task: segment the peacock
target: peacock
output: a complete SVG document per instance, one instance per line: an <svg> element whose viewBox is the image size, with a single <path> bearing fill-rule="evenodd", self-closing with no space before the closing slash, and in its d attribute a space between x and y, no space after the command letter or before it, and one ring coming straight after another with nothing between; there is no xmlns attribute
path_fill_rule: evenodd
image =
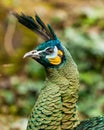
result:
<svg viewBox="0 0 104 130"><path fill-rule="evenodd" d="M104 130L104 117L100 117L92 118L92 119L80 122L78 117L77 114L77 102L78 98L79 82L79 74L77 66L72 57L70 53L62 44L59 39L56 35L50 24L46 25L44 23L38 15L36 14L34 19L30 16L26 15L23 13L19 14L17 13L13 13L13 15L17 18L19 22L31 30L35 32L41 36L45 41L37 46L36 48L31 51L26 53L23 58L30 57L39 63L44 66L46 73L46 78L37 100L35 104L29 117L27 128L27 130Z"/></svg>

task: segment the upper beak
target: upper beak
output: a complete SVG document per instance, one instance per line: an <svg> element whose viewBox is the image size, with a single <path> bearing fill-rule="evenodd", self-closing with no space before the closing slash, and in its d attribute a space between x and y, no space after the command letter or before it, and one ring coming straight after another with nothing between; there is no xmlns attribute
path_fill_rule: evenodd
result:
<svg viewBox="0 0 104 130"><path fill-rule="evenodd" d="M37 50L33 50L31 51L26 53L23 57L24 58L29 57L36 58L40 58L39 52Z"/></svg>

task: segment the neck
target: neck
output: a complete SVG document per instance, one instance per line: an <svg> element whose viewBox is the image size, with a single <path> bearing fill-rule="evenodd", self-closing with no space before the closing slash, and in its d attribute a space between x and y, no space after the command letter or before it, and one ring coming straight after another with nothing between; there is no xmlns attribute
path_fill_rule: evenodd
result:
<svg viewBox="0 0 104 130"><path fill-rule="evenodd" d="M58 85L60 90L61 95L62 107L62 120L61 124L63 129L70 129L72 130L78 123L78 121L76 111L76 104L78 97L79 81L79 75L76 64L74 62L69 52L64 48L66 58L66 62L62 65L61 64L60 68L55 68L57 69L53 68L47 69L47 76L48 80L45 80L48 82L49 81Z"/></svg>

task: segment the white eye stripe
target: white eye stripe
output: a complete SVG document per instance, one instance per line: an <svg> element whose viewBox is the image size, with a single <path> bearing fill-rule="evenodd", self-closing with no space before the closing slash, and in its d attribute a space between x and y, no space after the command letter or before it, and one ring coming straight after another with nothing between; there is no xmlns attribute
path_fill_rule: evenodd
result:
<svg viewBox="0 0 104 130"><path fill-rule="evenodd" d="M53 53L46 56L46 58L55 58L57 56L58 52L58 50L56 46L54 48L54 52ZM45 51L47 49L46 47Z"/></svg>
<svg viewBox="0 0 104 130"><path fill-rule="evenodd" d="M58 49L55 45L54 50L54 52L53 53L46 56L46 58L55 58L57 56L58 52ZM38 55L43 52L47 52L45 51L50 47L48 47L43 50L35 52L35 55Z"/></svg>
<svg viewBox="0 0 104 130"><path fill-rule="evenodd" d="M38 51L34 54L38 54L37 55L41 53L46 51L49 47L48 47L43 50Z"/></svg>

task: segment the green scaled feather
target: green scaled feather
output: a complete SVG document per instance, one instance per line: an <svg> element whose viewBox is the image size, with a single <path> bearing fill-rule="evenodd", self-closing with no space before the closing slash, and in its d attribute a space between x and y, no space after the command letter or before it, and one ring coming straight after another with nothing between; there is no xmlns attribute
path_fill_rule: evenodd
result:
<svg viewBox="0 0 104 130"><path fill-rule="evenodd" d="M95 118L90 118L92 119L82 121L74 130L104 130L104 117L93 117Z"/></svg>

